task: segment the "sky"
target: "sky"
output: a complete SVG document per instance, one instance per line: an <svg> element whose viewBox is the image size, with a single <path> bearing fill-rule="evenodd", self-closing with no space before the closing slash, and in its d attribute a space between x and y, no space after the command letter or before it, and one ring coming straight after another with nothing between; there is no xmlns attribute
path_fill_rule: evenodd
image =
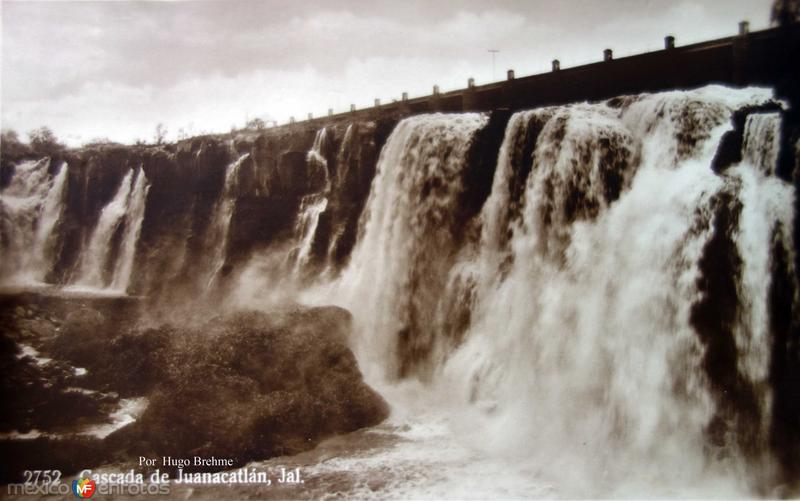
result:
<svg viewBox="0 0 800 501"><path fill-rule="evenodd" d="M228 131L255 117L285 123L291 117L322 116L332 107L336 112L370 106L376 97L387 103L408 91L410 97L430 94L435 83L444 91L462 88L472 76L478 85L505 78L505 70L513 68L518 77L550 70L551 59L560 58L562 68L598 61L607 47L619 56L663 48L663 36L675 35L677 46L736 34L739 20L749 20L752 30L768 28L771 0L389 0L137 1L67 1L45 2L0 0L2 24L0 78L0 125L24 135L39 126L49 126L63 142L75 146L101 138L128 143L138 140L152 141L157 123L165 124L169 137ZM489 49L496 49L494 66Z"/></svg>

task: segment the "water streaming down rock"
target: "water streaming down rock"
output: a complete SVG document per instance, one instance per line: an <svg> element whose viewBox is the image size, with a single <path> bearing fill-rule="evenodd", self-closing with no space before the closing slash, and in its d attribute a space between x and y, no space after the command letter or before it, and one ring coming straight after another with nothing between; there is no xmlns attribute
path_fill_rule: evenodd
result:
<svg viewBox="0 0 800 501"><path fill-rule="evenodd" d="M295 249L296 255L294 268L296 273L301 269L308 264L312 248L313 241L318 227L320 217L327 207L328 201L324 194L314 194L306 197L302 202L297 224L298 248Z"/></svg>
<svg viewBox="0 0 800 501"><path fill-rule="evenodd" d="M93 231L87 248L83 251L81 269L76 284L96 288L105 288L113 279L111 272L114 266L115 249L114 238L118 233L127 216L128 205L132 187L134 171L130 169L121 182L114 197L102 210L97 224ZM119 238L116 238L116 245L117 253L119 249Z"/></svg>
<svg viewBox="0 0 800 501"><path fill-rule="evenodd" d="M334 198L334 205L329 213L338 212L338 214L330 216L332 220L337 220L338 224L331 221L327 222L330 227L326 238L319 240L323 245L328 275L330 275L331 267L342 264L342 254L348 255L355 240L355 231L359 217L354 217L346 212L347 207L342 207L348 195L358 197L363 203L366 199L367 192L359 197L353 178L360 175L357 164L359 155L357 150L363 143L358 141L359 127L354 124L349 124L345 132L336 160L337 167L333 181L333 196L338 195L338 199ZM362 192L364 183L369 187L374 169L367 182L361 180ZM359 216L364 204L356 209ZM344 252L343 247L349 247Z"/></svg>
<svg viewBox="0 0 800 501"><path fill-rule="evenodd" d="M359 226L359 217L364 208L377 163L380 148L396 123L393 119L375 122L352 122L343 127L336 125L318 129L303 156L305 164L303 173L306 177L303 183L306 189L297 200L295 212L291 215L292 231L288 238L256 251L238 278L233 297L227 298L237 304L249 304L254 301L262 305L284 300L310 284L336 276L347 261L355 244Z"/></svg>
<svg viewBox="0 0 800 501"><path fill-rule="evenodd" d="M8 186L4 188L0 194L0 218L2 225L2 248L3 254L0 266L2 281L33 283L43 282L51 270L51 259L55 251L54 233L62 216L63 202L67 187L68 167L66 163L53 164L49 157L36 161L27 161L18 165Z"/></svg>
<svg viewBox="0 0 800 501"><path fill-rule="evenodd" d="M744 159L754 167L758 168L766 175L775 175L774 170L777 164L781 137L780 126L781 118L779 113L755 113L748 115L745 125L743 151Z"/></svg>
<svg viewBox="0 0 800 501"><path fill-rule="evenodd" d="M313 248L325 264L325 276L335 276L349 258L357 238L360 216L364 208L375 172L381 148L395 123L356 122L348 125L334 158L333 169L328 169L332 177L328 205L321 216Z"/></svg>
<svg viewBox="0 0 800 501"><path fill-rule="evenodd" d="M208 246L213 249L212 253L209 278L206 282L206 289L210 289L214 284L226 261L228 242L228 235L236 201L240 167L250 155L246 153L227 166L225 173L224 187L213 211L213 218L206 235Z"/></svg>
<svg viewBox="0 0 800 501"><path fill-rule="evenodd" d="M492 193L482 210L482 230L480 247L482 252L496 254L506 249L515 227L509 223L518 219L524 199L522 192L533 164L531 160L538 137L544 126L554 113L554 108L517 113L510 119L503 143L500 150L492 184ZM484 255L485 259L492 260L490 255Z"/></svg>
<svg viewBox="0 0 800 501"><path fill-rule="evenodd" d="M149 186L143 169L139 169L133 189L128 200L128 208L126 212L126 223L120 246L119 256L115 267L111 284L111 289L126 294L130 281L138 242L145 213L147 194Z"/></svg>
<svg viewBox="0 0 800 501"><path fill-rule="evenodd" d="M299 273L304 267L308 265L312 250L312 246L317 230L321 214L326 210L328 203L328 198L331 187L330 175L327 158L324 153L328 146L327 128L322 128L317 133L312 147L307 154L307 161L313 171L321 171L324 178L324 186L320 191L304 196L301 202L299 215L295 225L296 231L295 239L298 244L294 252L294 274Z"/></svg>
<svg viewBox="0 0 800 501"><path fill-rule="evenodd" d="M359 216L366 199L380 148L397 120L389 119L376 122L357 122L332 126L324 130L285 134L277 129L227 142L214 138L193 139L157 148L109 146L69 150L62 155L73 167L58 177L60 190L49 191L59 163L4 161L4 197L10 205L22 183L35 192L28 211L4 210L4 241L8 243L8 256L28 261L31 253L20 251L28 235L31 246L36 239L35 226L45 233L51 229L47 254L41 266L16 265L6 258L1 274L3 282L31 267L42 268L48 283L82 288L119 290L127 276L133 277L127 289L154 301L223 294L254 255L279 249L285 254L295 248L290 260L278 264L275 278L312 277L322 268L335 275L347 259L355 242ZM48 211L50 224L36 225L48 193ZM128 224L134 207L146 209L139 225ZM146 195L136 190L139 170L146 174ZM130 272L118 270L124 264L130 267ZM23 212L29 216L27 223L20 218Z"/></svg>
<svg viewBox="0 0 800 501"><path fill-rule="evenodd" d="M399 123L389 138L381 154L365 214L363 231L353 252L350 264L340 280L337 294L348 295L348 304L359 309L358 318L364 353L389 373L400 375L409 373L414 362L430 349L434 333L430 329L436 306L436 300L443 287L448 265L457 249L453 247L457 201L463 188L459 178L473 134L487 122L486 116L477 114L455 116L433 115L408 118ZM405 357L392 356L396 349L404 350Z"/></svg>
<svg viewBox="0 0 800 501"><path fill-rule="evenodd" d="M479 217L481 238L454 250L448 220L454 214L453 195L461 188L465 145L485 121L476 115L422 116L401 121L384 148L363 221L363 230L350 263L338 281L309 297L339 303L353 311L359 333L355 344L361 360L388 378L415 374L430 381L431 392L460 395L466 408L481 410L475 423L484 432L475 445L522 459L566 496L631 494L655 486L664 494L724 488L731 494L774 482L777 471L769 458L772 399L770 385L770 282L775 271L773 241L790 257L795 189L771 174L776 155L776 114L749 117L742 162L720 176L708 168L735 109L770 101L770 92L709 87L695 91L645 95L517 113L508 123L490 195ZM467 313L454 329L441 328L455 312ZM794 270L783 271L780 279L794 281Z"/></svg>
<svg viewBox="0 0 800 501"><path fill-rule="evenodd" d="M78 288L103 289L120 293L126 293L133 266L136 247L144 215L147 187L145 172L140 169L130 169L121 181L116 193L109 203L102 209L96 226L93 231L88 245L82 253L80 273L74 283Z"/></svg>

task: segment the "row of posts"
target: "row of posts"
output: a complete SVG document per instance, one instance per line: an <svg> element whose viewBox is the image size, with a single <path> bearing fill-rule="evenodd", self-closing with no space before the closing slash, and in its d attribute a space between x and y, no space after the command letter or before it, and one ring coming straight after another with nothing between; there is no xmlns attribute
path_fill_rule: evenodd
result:
<svg viewBox="0 0 800 501"><path fill-rule="evenodd" d="M671 50L675 48L675 37L671 35L664 37L664 50ZM743 21L739 23L739 37L745 37L749 32L749 22ZM603 61L613 61L613 50L609 48L603 51ZM552 72L556 72L560 71L560 62L557 58L552 61ZM515 73L512 68L507 71L507 81L511 81L515 79ZM472 89L476 86L474 78L468 78L467 89ZM438 85L434 85L432 96L440 96L440 89ZM408 92L402 92L401 102L408 102ZM379 98L374 99L374 108L378 108L382 105ZM350 104L350 113L356 112L356 104ZM327 116L334 116L333 108L328 108ZM312 113L308 113L308 121L313 119ZM290 123L295 123L294 117L290 117Z"/></svg>

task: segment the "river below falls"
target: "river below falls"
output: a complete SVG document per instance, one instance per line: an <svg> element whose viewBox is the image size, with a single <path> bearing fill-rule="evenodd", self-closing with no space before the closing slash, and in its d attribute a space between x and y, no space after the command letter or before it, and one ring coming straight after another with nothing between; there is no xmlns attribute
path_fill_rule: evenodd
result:
<svg viewBox="0 0 800 501"><path fill-rule="evenodd" d="M395 414L379 426L336 437L325 441L313 450L290 457L280 457L247 465L259 471L269 471L272 479L280 478L280 469L300 468L303 484L280 485L274 479L272 485L191 486L172 484L172 494L197 499L218 499L222 497L264 499L499 499L550 498L560 494L541 479L530 465L510 458L495 457L460 441L453 422L444 416L432 412L413 415L403 413Z"/></svg>
<svg viewBox="0 0 800 501"><path fill-rule="evenodd" d="M171 484L171 495L188 499L450 499L534 499L603 497L624 498L660 497L675 498L740 498L753 496L736 479L711 473L690 485L677 483L668 470L655 477L641 478L632 472L631 478L587 478L584 468L591 458L556 457L550 462L512 448L491 438L497 430L488 431L487 427L497 426L491 419L492 409L479 405L468 407L456 404L447 392L437 391L417 382L404 382L395 386L375 385L393 406L392 416L378 426L335 437L304 453L251 463L246 467L269 472L272 485L240 484L221 486ZM298 467L304 483L290 485L277 483L281 470L292 471ZM565 465L553 475L553 464ZM509 428L508 435L513 436L514 430ZM568 467L574 460L575 468Z"/></svg>

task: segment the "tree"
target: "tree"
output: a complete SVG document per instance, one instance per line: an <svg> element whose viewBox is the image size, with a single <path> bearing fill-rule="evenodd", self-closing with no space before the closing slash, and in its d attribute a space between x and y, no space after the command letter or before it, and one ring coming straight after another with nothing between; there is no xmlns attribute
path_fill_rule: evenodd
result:
<svg viewBox="0 0 800 501"><path fill-rule="evenodd" d="M15 159L15 160L29 155L32 153L30 147L19 140L19 137L16 131L11 129L4 129L0 136L0 150L2 153L3 158Z"/></svg>
<svg viewBox="0 0 800 501"><path fill-rule="evenodd" d="M50 128L44 126L33 130L28 133L30 147L36 155L51 156L62 151L65 147L59 143L57 138Z"/></svg>
<svg viewBox="0 0 800 501"><path fill-rule="evenodd" d="M246 129L253 130L262 130L266 127L266 123L263 119L259 118L255 118L250 120L246 123Z"/></svg>
<svg viewBox="0 0 800 501"><path fill-rule="evenodd" d="M15 130L11 129L3 129L0 138L0 142L5 143L18 143L19 141L18 134Z"/></svg>
<svg viewBox="0 0 800 501"><path fill-rule="evenodd" d="M164 143L167 133L167 129L163 123L158 123L155 130L155 144L160 145Z"/></svg>
<svg viewBox="0 0 800 501"><path fill-rule="evenodd" d="M800 0L774 0L771 12L771 21L773 25L782 26L786 26L800 22Z"/></svg>

